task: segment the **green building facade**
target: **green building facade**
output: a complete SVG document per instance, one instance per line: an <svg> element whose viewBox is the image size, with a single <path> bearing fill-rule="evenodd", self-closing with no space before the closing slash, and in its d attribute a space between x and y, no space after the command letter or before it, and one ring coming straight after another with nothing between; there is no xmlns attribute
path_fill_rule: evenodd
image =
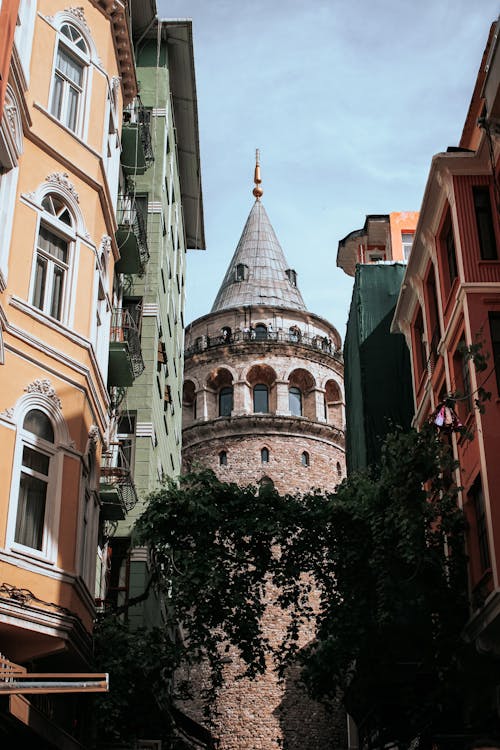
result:
<svg viewBox="0 0 500 750"><path fill-rule="evenodd" d="M404 335L390 333L390 328L402 281L407 264L395 263L357 264L344 348L346 416L346 460L348 473L368 466L379 461L382 441L392 425L400 425L407 430L410 426L413 414L413 400L410 359Z"/></svg>
<svg viewBox="0 0 500 750"><path fill-rule="evenodd" d="M128 204L135 208L127 216L134 224L134 242L139 238L136 264L124 260L122 309L129 311L139 330L144 371L122 392L117 423L117 438L125 461L129 463L138 501L117 524L111 543L110 595L122 604L143 592L148 580L148 554L146 549L131 549L130 536L134 525L144 508L146 496L166 478L179 476L181 468L181 427L186 254L188 249L205 250L199 150L197 107L191 22L154 20L135 42L137 76L140 94L140 106L129 127L144 131L139 138L128 138L128 153L126 139L122 134L122 155ZM129 610L130 627L159 623L162 608L153 596ZM131 229L122 223L121 241L124 248L131 237ZM117 220L120 226L120 195Z"/></svg>

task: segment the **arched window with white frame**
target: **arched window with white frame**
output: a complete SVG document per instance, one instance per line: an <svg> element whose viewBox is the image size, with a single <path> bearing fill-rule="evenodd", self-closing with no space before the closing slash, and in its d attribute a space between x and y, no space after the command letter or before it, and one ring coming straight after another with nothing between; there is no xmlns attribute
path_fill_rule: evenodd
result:
<svg viewBox="0 0 500 750"><path fill-rule="evenodd" d="M88 84L90 59L90 50L87 38L76 24L67 21L62 23L58 31L57 45L52 78L49 109L52 115L71 131L81 136L83 127L86 101L86 92Z"/></svg>
<svg viewBox="0 0 500 750"><path fill-rule="evenodd" d="M42 212L40 218L32 278L30 297L31 304L46 314L62 322L66 322L68 316L69 294L71 263L73 246L76 239L74 223L74 218L68 207L59 195L49 192L42 200Z"/></svg>
<svg viewBox="0 0 500 750"><path fill-rule="evenodd" d="M21 436L22 448L20 480L14 540L18 545L42 551L43 549L45 521L48 497L51 482L53 478L52 458L54 453L54 430L50 419L45 413L38 409L28 411L23 421Z"/></svg>
<svg viewBox="0 0 500 750"><path fill-rule="evenodd" d="M57 538L61 501L64 447L71 445L66 423L62 415L60 401L48 380L36 380L27 388L28 394L22 397L14 409L14 419L17 429L12 472L7 537L7 546L14 551L53 564L57 557Z"/></svg>

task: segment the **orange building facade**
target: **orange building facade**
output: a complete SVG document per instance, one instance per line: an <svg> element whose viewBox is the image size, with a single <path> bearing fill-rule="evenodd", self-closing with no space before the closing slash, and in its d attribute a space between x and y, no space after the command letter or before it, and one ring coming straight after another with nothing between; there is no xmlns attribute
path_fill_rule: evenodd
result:
<svg viewBox="0 0 500 750"><path fill-rule="evenodd" d="M15 32L18 15L19 0L3 0L0 4L0 121L2 120L6 90L8 78Z"/></svg>
<svg viewBox="0 0 500 750"><path fill-rule="evenodd" d="M85 1L76 9L56 0L21 0L18 11L14 3L3 0L1 18L19 16L8 70L1 69L5 100L0 157L0 554L0 653L36 672L88 672L90 663L99 512L99 471L102 452L110 437L109 396L106 386L114 290L114 265L120 256L115 237L115 209L120 159L121 113L137 93L134 64L125 5L120 2ZM83 731L77 703L51 704L50 712L58 728L30 697L12 696L0 726L6 721L36 731L31 740L50 737L55 747L77 747ZM9 31L1 22L1 34Z"/></svg>
<svg viewBox="0 0 500 750"><path fill-rule="evenodd" d="M415 407L415 426L420 427L443 399L451 398L460 420L473 437L469 440L459 433L453 434L453 445L460 467L456 482L463 487L462 504L468 522L467 541L469 560L470 617L464 634L482 651L500 652L500 413L500 55L498 22L491 30L459 146L433 157L411 254L393 322L393 330L405 333L411 352ZM487 358L485 370L479 371L464 352L476 343ZM482 387L492 394L483 414L475 404Z"/></svg>
<svg viewBox="0 0 500 750"><path fill-rule="evenodd" d="M350 232L346 237L339 241L337 259L337 264L347 275L354 276L357 264L363 264L387 262L407 262L410 254L419 213L411 210L386 214L367 214L364 226L360 229Z"/></svg>

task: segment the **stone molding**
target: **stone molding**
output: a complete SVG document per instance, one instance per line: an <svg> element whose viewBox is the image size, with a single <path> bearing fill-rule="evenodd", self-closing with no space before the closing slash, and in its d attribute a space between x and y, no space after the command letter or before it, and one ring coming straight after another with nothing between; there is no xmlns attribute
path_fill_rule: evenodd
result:
<svg viewBox="0 0 500 750"><path fill-rule="evenodd" d="M269 414L263 415L253 413L228 417L219 417L215 419L193 423L183 429L183 448L187 451L191 446L207 441L212 441L215 436L219 439L257 435L267 436L274 435L284 435L304 438L319 439L345 449L345 436L343 431L331 425L312 421L304 417L298 417Z"/></svg>

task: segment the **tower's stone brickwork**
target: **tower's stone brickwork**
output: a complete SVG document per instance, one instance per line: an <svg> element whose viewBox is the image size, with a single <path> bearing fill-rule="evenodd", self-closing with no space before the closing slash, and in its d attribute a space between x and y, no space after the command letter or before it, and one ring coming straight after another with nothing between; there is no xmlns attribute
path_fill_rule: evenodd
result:
<svg viewBox="0 0 500 750"><path fill-rule="evenodd" d="M287 267L286 260L259 199L253 207L211 313L191 323L186 332L183 408L183 468L211 467L221 479L244 485L272 482L280 493L304 493L316 488L332 492L345 475L343 365L340 336L330 323L307 311L297 286L295 271ZM223 687L218 695L215 733L221 750L339 750L346 747L345 717L339 706L324 707L310 700L297 679L297 670L291 670L284 682L279 683L271 662L265 674L252 681L238 678L244 670L236 654L230 651ZM273 646L279 646L287 625L287 614L273 605L270 590L263 623L264 632ZM200 704L193 700L182 706L187 713L202 722ZM301 645L305 646L315 635L312 623L301 631Z"/></svg>

